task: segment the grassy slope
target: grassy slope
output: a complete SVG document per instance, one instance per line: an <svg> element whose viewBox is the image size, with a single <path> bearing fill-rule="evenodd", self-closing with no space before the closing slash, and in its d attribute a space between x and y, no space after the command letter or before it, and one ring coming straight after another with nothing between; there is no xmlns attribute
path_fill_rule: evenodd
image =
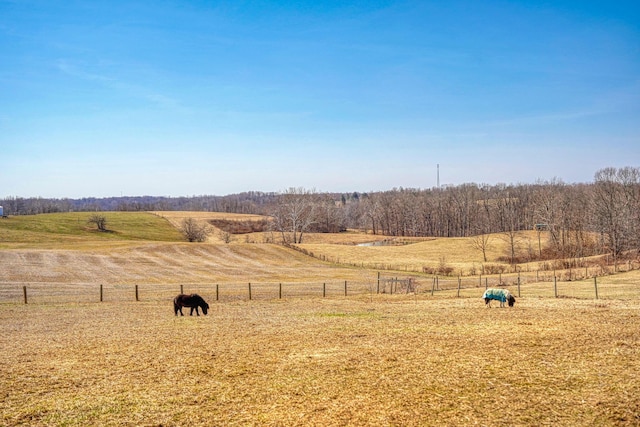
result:
<svg viewBox="0 0 640 427"><path fill-rule="evenodd" d="M107 226L108 232L100 232L87 221L93 213L79 212L77 213L60 213L25 216L12 216L7 219L0 220L0 249L17 248L58 249L81 249L107 243L135 241L158 241L177 242L184 240L176 228L166 220L148 213L118 212L103 213L107 219Z"/></svg>
<svg viewBox="0 0 640 427"><path fill-rule="evenodd" d="M361 278L362 272L351 269L330 266L279 245L234 243L230 244L216 243L197 244L185 242L175 226L184 218L191 216L203 221L213 214L191 213L165 213L161 216L149 213L132 213L106 212L108 233L99 232L87 223L90 213L53 214L13 217L0 221L0 264L6 268L0 269L0 283L119 283L210 283L261 281L320 281L333 279L352 280Z"/></svg>

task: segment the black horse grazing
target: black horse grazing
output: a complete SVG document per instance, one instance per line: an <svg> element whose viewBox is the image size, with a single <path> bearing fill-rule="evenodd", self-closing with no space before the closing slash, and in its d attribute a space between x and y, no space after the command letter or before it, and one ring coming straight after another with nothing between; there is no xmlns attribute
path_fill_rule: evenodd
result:
<svg viewBox="0 0 640 427"><path fill-rule="evenodd" d="M174 299L174 310L176 317L179 312L181 316L183 316L182 307L191 307L190 315L194 315L193 314L194 309L199 317L198 307L202 308L204 315L207 315L208 310L209 306L202 297L197 294L192 294L188 295L184 294L178 294Z"/></svg>

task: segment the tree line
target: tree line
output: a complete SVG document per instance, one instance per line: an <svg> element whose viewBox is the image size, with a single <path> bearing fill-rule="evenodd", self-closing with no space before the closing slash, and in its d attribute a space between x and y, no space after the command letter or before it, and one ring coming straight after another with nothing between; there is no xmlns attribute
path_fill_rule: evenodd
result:
<svg viewBox="0 0 640 427"><path fill-rule="evenodd" d="M528 248L529 256L537 259L576 258L603 253L611 253L614 259L631 250L640 251L640 167L608 168L596 171L593 182L568 184L556 178L531 184L501 184L493 185L472 183L428 189L401 188L367 193L324 193L302 188L291 188L279 193L248 192L224 196L158 197L151 196L72 199L52 199L9 197L0 201L8 215L74 211L155 210L209 211L269 215L271 229L280 235L284 243L302 243L307 232L338 232L350 229L366 230L374 234L409 237L474 237L478 249L483 247L483 236L498 232L511 243L511 262L515 262L518 231L535 230L549 234L551 245Z"/></svg>
<svg viewBox="0 0 640 427"><path fill-rule="evenodd" d="M518 262L516 250L522 229L548 233L551 242L548 246L530 247L526 252L529 259L577 258L603 253L611 253L615 260L628 250L640 250L640 167L603 168L595 174L593 183L567 184L558 179L537 182L533 184L491 185L465 184L443 188L421 189L397 189L360 195L344 196L339 201L328 195L302 189L291 189L281 194L271 212L276 229L283 233L283 239L293 243L300 243L307 231L337 231L349 228L367 229L374 234L391 236L476 237L474 241L479 250L486 246L483 236L499 232L509 244L511 263Z"/></svg>
<svg viewBox="0 0 640 427"><path fill-rule="evenodd" d="M222 196L205 195L184 197L144 196L129 196L98 198L92 197L75 199L69 198L49 198L35 197L27 198L16 196L10 196L0 200L0 204L9 215L26 215L46 213L96 211L203 211L253 214L265 211L264 206L270 204L277 197L277 193L249 192Z"/></svg>

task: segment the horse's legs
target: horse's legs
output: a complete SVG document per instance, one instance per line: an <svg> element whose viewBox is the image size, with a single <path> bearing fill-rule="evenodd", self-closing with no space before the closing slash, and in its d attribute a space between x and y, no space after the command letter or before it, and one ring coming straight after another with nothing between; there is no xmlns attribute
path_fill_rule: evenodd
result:
<svg viewBox="0 0 640 427"><path fill-rule="evenodd" d="M178 313L179 312L181 316L183 316L182 307L183 306L176 301L174 301L174 312L177 317Z"/></svg>

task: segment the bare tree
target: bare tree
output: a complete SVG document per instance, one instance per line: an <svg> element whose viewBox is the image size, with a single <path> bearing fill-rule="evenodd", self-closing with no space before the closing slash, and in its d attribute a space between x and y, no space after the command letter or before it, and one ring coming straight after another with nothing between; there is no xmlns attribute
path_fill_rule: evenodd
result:
<svg viewBox="0 0 640 427"><path fill-rule="evenodd" d="M378 200L378 195L374 193L363 198L361 202L364 208L363 210L364 212L363 216L366 222L365 229L370 228L374 235L378 234L379 228L378 221L380 208L379 210L380 203Z"/></svg>
<svg viewBox="0 0 640 427"><path fill-rule="evenodd" d="M473 220L478 217L478 212L481 206L476 202L479 198L479 190L477 185L473 184L463 184L450 190L451 197L453 218L454 218L453 224L456 234L465 237L471 234Z"/></svg>
<svg viewBox="0 0 640 427"><path fill-rule="evenodd" d="M207 238L210 233L210 230L206 224L200 223L193 218L190 217L185 219L182 221L181 230L183 234L189 242L204 242Z"/></svg>
<svg viewBox="0 0 640 427"><path fill-rule="evenodd" d="M522 192L517 192L515 188L510 187L503 193L503 197L497 200L498 211L498 215L501 222L501 227L503 231L501 237L508 245L510 262L513 266L516 261L516 254L520 248L521 239L519 231L521 230L521 223L523 222L522 209L523 198L520 197Z"/></svg>
<svg viewBox="0 0 640 427"><path fill-rule="evenodd" d="M489 243L491 239L491 234L479 234L472 237L471 243L474 249L476 249L482 252L484 262L487 262L487 257L486 253L489 246Z"/></svg>
<svg viewBox="0 0 640 427"><path fill-rule="evenodd" d="M534 217L536 221L536 229L538 232L538 240L539 246L538 248L539 256L542 256L542 249L540 241L540 235L542 231L548 231L551 238L552 245L557 248L560 244L560 240L557 229L560 219L562 204L561 196L564 183L559 179L555 178L549 182L539 182L534 191L534 202L535 204Z"/></svg>
<svg viewBox="0 0 640 427"><path fill-rule="evenodd" d="M637 245L638 219L638 210L639 204L638 199L640 169L627 167L622 169L608 168L599 170L595 175L595 184L593 188L593 196L594 218L600 232L605 236L615 264L624 251Z"/></svg>
<svg viewBox="0 0 640 427"><path fill-rule="evenodd" d="M301 188L291 188L282 194L275 208L271 214L273 220L272 225L276 230L282 234L283 241L286 243L302 243L304 233L308 231L311 225L316 222L316 210L315 191Z"/></svg>
<svg viewBox="0 0 640 427"><path fill-rule="evenodd" d="M92 214L89 218L87 222L90 224L95 224L98 230L103 232L107 231L107 230L106 226L107 222L106 216L99 214L95 213L97 214Z"/></svg>
<svg viewBox="0 0 640 427"><path fill-rule="evenodd" d="M323 232L334 233L342 231L346 229L346 209L344 209L345 202L343 197L343 203L338 203L334 198L327 194L317 196L316 211L317 217L313 229L317 232Z"/></svg>
<svg viewBox="0 0 640 427"><path fill-rule="evenodd" d="M230 243L232 239L232 233L228 232L230 231L220 230L218 234L219 234L220 239L225 243Z"/></svg>

